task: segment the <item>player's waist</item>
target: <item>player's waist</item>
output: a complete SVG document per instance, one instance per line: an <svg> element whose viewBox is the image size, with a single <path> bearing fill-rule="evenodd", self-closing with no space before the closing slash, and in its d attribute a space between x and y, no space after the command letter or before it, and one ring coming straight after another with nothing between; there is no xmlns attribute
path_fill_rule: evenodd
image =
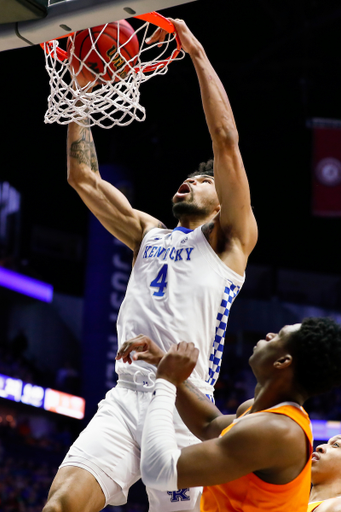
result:
<svg viewBox="0 0 341 512"><path fill-rule="evenodd" d="M153 390L155 386L155 382L156 376L154 371L144 371L138 370L133 374L127 373L123 373L119 374L119 377L117 382L117 386L123 387L137 391L149 392ZM214 391L214 387L209 384L203 380L196 378L190 377L188 380L199 390L206 395L213 397Z"/></svg>
<svg viewBox="0 0 341 512"><path fill-rule="evenodd" d="M155 380L156 376L154 371L144 371L138 370L134 373L120 373L118 377L117 386L123 387L137 391L149 392L153 390L155 386Z"/></svg>

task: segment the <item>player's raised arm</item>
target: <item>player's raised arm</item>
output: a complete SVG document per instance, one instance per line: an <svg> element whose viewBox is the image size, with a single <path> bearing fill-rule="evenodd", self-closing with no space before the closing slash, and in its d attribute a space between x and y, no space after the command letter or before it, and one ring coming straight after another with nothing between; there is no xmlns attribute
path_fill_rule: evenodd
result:
<svg viewBox="0 0 341 512"><path fill-rule="evenodd" d="M229 241L237 244L245 258L245 263L257 240L257 227L251 206L249 185L239 148L238 140L238 132L233 114L227 94L217 74L213 68L201 44L194 36L182 20L172 20L180 37L184 50L190 54L198 77L206 120L212 141L214 157L214 171L215 183L221 207L219 222L222 233Z"/></svg>
<svg viewBox="0 0 341 512"><path fill-rule="evenodd" d="M76 190L83 201L108 231L124 243L134 251L137 249L146 231L153 227L164 227L159 221L151 216L132 208L126 197L115 187L100 177L96 152L91 130L88 126L80 126L75 123L71 123L68 128L67 146L68 180L69 184Z"/></svg>

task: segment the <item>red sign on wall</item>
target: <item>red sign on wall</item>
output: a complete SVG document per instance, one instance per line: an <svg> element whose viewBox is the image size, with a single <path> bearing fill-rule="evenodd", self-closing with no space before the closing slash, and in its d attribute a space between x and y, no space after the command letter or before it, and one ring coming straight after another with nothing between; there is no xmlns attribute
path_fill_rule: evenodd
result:
<svg viewBox="0 0 341 512"><path fill-rule="evenodd" d="M317 216L332 217L341 217L341 121L337 120L312 118L311 126L313 130L313 151L312 174L312 213Z"/></svg>

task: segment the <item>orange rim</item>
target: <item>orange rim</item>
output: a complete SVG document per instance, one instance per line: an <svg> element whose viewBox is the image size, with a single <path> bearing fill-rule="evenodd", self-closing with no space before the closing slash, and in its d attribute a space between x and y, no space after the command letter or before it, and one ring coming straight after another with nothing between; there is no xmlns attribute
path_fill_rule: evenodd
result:
<svg viewBox="0 0 341 512"><path fill-rule="evenodd" d="M75 33L73 32L72 32L54 39L52 40L47 41L44 43L40 43L41 48L44 50L45 43L49 48L51 50L53 47L53 41L56 40L62 39L73 35ZM66 60L68 56L67 52L64 50L58 47L56 49L56 53L59 60L62 61Z"/></svg>
<svg viewBox="0 0 341 512"><path fill-rule="evenodd" d="M144 72L150 72L158 68L162 68L174 60L179 54L181 50L181 43L179 38L176 33L174 25L166 18L160 14L154 11L155 12L148 13L140 15L134 17L148 22L162 29L171 34L175 33L175 37L177 48L173 51L171 56L164 60L152 65L143 68ZM50 50L53 48L53 41L56 40L62 39L66 37L73 36L74 32L67 34L40 44L43 50L46 43ZM66 51L58 47L57 46L56 51L57 58L61 61L65 61L69 57ZM142 68L137 67L133 69L136 73Z"/></svg>

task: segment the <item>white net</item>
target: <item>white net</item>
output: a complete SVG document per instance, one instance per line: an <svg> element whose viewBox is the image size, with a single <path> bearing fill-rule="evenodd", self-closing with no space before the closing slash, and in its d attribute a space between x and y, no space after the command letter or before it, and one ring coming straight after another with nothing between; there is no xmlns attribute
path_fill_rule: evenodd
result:
<svg viewBox="0 0 341 512"><path fill-rule="evenodd" d="M75 54L80 51L76 39L77 33L69 36L67 43L67 51L60 48L58 39L43 44L45 55L45 66L49 75L50 93L44 120L47 124L58 123L64 125L73 121L82 125L86 118L88 126L98 125L103 128L110 128L115 125L126 126L134 120L144 121L146 114L145 109L140 103L140 85L156 75L167 73L169 62L184 58L184 52L179 45L175 33L168 33L163 41L147 45L146 41L154 32L157 27L145 21L128 39L120 37L120 22L116 22L117 43L109 57L99 53L100 39L110 23L102 26L98 32L88 28L86 49L81 59ZM138 54L128 58L127 47L131 51L128 45L135 42L138 37ZM93 65L94 55L97 62Z"/></svg>

